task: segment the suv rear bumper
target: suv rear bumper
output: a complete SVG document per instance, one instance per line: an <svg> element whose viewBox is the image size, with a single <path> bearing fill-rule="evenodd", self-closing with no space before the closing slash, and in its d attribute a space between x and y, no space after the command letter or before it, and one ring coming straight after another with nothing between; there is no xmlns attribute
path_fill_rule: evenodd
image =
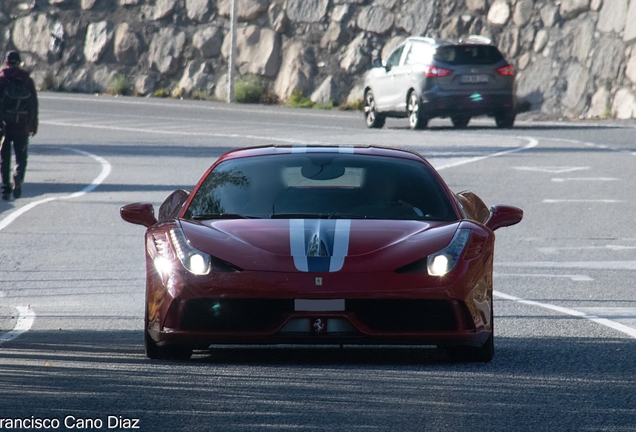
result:
<svg viewBox="0 0 636 432"><path fill-rule="evenodd" d="M421 111L427 118L442 117L447 117L455 115L462 115L475 116L484 115L493 116L500 113L515 110L515 99L513 94L508 92L500 93L481 93L475 91L471 92L453 93L426 92L421 95Z"/></svg>

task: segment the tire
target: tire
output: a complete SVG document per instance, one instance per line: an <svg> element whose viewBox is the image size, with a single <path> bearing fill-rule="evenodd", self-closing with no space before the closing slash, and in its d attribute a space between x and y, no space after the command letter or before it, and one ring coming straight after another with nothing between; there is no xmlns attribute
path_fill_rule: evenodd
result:
<svg viewBox="0 0 636 432"><path fill-rule="evenodd" d="M491 361L494 356L494 335L492 332L485 344L481 347L453 347L447 349L447 355L451 361L458 362L479 362L486 363Z"/></svg>
<svg viewBox="0 0 636 432"><path fill-rule="evenodd" d="M497 114L495 117L496 126L499 128L508 129L513 127L515 122L516 116L516 114L512 113L500 113L502 114Z"/></svg>
<svg viewBox="0 0 636 432"><path fill-rule="evenodd" d="M409 93L407 100L407 114L409 125L412 130L425 129L428 123L428 118L424 117L422 113L421 107L421 103L419 97L415 91Z"/></svg>
<svg viewBox="0 0 636 432"><path fill-rule="evenodd" d="M467 127L467 126L470 121L470 116L463 116L458 115L454 116L451 116L451 120L454 127L460 129Z"/></svg>
<svg viewBox="0 0 636 432"><path fill-rule="evenodd" d="M192 354L192 349L191 347L176 345L158 346L154 340L152 339L147 330L144 331L144 343L146 356L151 359L163 359L186 360L190 358Z"/></svg>
<svg viewBox="0 0 636 432"><path fill-rule="evenodd" d="M370 90L365 93L364 102L364 108L365 122L368 128L382 128L385 123L385 116L378 113L373 94Z"/></svg>

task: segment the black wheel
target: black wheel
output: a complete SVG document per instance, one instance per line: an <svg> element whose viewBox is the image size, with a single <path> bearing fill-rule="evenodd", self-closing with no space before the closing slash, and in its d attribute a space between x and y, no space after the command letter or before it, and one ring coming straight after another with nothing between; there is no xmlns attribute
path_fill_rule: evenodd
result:
<svg viewBox="0 0 636 432"><path fill-rule="evenodd" d="M454 127L457 128L465 128L468 124L470 120L470 116L465 116L458 115L454 116L451 116L451 120Z"/></svg>
<svg viewBox="0 0 636 432"><path fill-rule="evenodd" d="M370 90L365 93L364 102L364 108L365 122L368 128L382 128L385 123L385 116L378 113L373 93Z"/></svg>
<svg viewBox="0 0 636 432"><path fill-rule="evenodd" d="M495 116L495 121L498 128L513 128L516 117L516 114L514 113L500 113Z"/></svg>
<svg viewBox="0 0 636 432"><path fill-rule="evenodd" d="M192 348L186 346L174 345L158 346L154 340L152 339L147 330L144 331L144 343L146 356L151 359L165 359L186 360L190 358L192 354Z"/></svg>
<svg viewBox="0 0 636 432"><path fill-rule="evenodd" d="M427 128L428 120L425 116L424 118L421 108L420 100L416 92L412 91L409 95L407 101L407 112L409 123L410 128L414 130Z"/></svg>
<svg viewBox="0 0 636 432"><path fill-rule="evenodd" d="M460 362L481 362L486 363L491 361L494 355L494 336L492 332L485 344L481 347L466 347L462 346L458 347L451 347L447 349L447 355L451 361Z"/></svg>

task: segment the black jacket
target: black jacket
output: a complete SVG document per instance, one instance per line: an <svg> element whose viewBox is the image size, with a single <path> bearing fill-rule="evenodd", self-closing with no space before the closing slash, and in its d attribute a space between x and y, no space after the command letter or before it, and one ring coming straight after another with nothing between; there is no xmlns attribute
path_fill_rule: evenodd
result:
<svg viewBox="0 0 636 432"><path fill-rule="evenodd" d="M17 67L8 67L0 71L0 98L4 95L6 87L9 81L25 81L29 87L31 94L31 105L33 108L33 112L31 117L26 125L18 130L11 130L8 128L4 131L6 134L19 135L37 134L39 121L38 116L38 109L39 111L37 94L34 83L29 74L29 73Z"/></svg>

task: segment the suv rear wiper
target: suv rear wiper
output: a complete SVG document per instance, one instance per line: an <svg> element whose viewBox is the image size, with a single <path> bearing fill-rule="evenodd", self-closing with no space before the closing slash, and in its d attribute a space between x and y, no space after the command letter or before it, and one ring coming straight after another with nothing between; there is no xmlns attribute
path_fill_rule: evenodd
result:
<svg viewBox="0 0 636 432"><path fill-rule="evenodd" d="M246 215L231 213L206 213L202 214L196 214L191 217L192 220L201 220L222 219L257 219L258 217Z"/></svg>

